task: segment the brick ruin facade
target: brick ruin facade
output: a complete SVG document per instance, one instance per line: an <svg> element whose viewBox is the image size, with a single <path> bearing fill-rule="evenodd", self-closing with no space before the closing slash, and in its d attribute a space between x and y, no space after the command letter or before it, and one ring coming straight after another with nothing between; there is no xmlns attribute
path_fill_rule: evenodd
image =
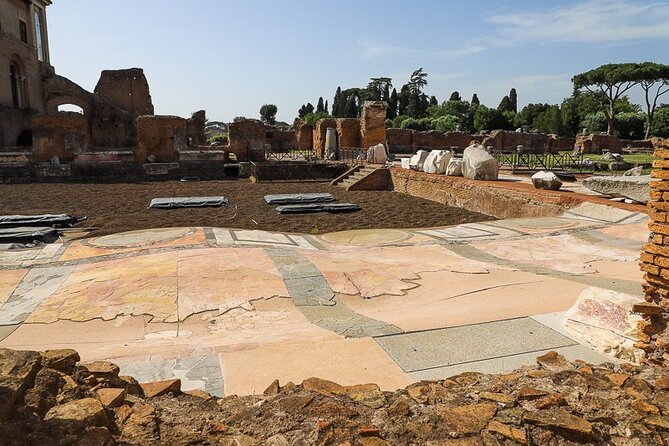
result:
<svg viewBox="0 0 669 446"><path fill-rule="evenodd" d="M633 311L642 315L644 319L639 323L637 335L640 341L635 345L644 351L647 362L669 366L669 207L669 141L664 141L663 146L655 150L654 155L656 159L653 164L650 198L648 203L651 221L649 225L650 233L649 241L643 247L640 259L645 281L644 288L646 302L634 306Z"/></svg>

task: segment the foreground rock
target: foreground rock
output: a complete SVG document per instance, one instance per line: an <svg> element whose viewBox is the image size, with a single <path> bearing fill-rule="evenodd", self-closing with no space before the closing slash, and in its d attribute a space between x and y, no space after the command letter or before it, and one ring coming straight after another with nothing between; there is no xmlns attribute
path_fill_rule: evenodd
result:
<svg viewBox="0 0 669 446"><path fill-rule="evenodd" d="M0 445L116 445L216 444L221 445L492 445L523 444L542 445L593 444L631 445L667 444L669 435L669 370L621 365L590 366L584 363L571 363L554 351L540 356L536 366L501 375L465 373L440 381L420 382L393 392L382 392L376 384L346 386L312 377L299 385L274 381L262 395L215 398L201 391L181 393L177 380L142 385L146 393L161 396L148 397L130 393L135 381L126 377L116 378L117 368L108 363L74 365L66 374L43 364L69 365L74 354L0 351L0 389L4 392L7 385L14 389L14 401L0 417ZM40 413L25 401L29 394L40 395L52 406ZM39 377L58 377L55 387L43 386L40 392L33 391L44 379ZM128 388L117 387L119 382L127 382ZM40 358L63 358L51 362Z"/></svg>
<svg viewBox="0 0 669 446"><path fill-rule="evenodd" d="M498 166L497 162L493 156L489 154L485 147L479 144L473 144L466 148L463 153L462 173L465 178L479 180L498 180Z"/></svg>
<svg viewBox="0 0 669 446"><path fill-rule="evenodd" d="M576 333L597 349L603 352L627 361L637 362L641 359L642 351L634 347L636 340L637 325L643 318L632 313L633 305L638 303L638 297L614 291L591 287L582 292L574 306L566 312L562 325L569 330Z"/></svg>
<svg viewBox="0 0 669 446"><path fill-rule="evenodd" d="M531 179L533 184L535 188L539 189L552 190L559 190L562 186L562 182L558 176L552 172L541 171L532 175Z"/></svg>
<svg viewBox="0 0 669 446"><path fill-rule="evenodd" d="M617 197L624 197L642 203L647 203L650 195L650 176L595 176L586 178L582 184L589 189L602 194Z"/></svg>

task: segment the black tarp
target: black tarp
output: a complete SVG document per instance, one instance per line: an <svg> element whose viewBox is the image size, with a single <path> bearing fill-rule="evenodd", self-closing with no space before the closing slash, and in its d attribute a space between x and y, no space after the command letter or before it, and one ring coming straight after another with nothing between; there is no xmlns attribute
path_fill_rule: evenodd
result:
<svg viewBox="0 0 669 446"><path fill-rule="evenodd" d="M309 204L299 204L278 206L276 209L280 214L295 213L304 213L327 212L348 212L357 211L362 208L356 204L348 203L311 203Z"/></svg>
<svg viewBox="0 0 669 446"><path fill-rule="evenodd" d="M43 215L0 215L0 228L33 227L50 227L69 228L81 220L69 214L45 214Z"/></svg>
<svg viewBox="0 0 669 446"><path fill-rule="evenodd" d="M221 196L212 196L208 197L174 197L158 198L152 199L149 208L167 209L182 208L205 207L213 207L226 206L229 204L229 200L225 197Z"/></svg>
<svg viewBox="0 0 669 446"><path fill-rule="evenodd" d="M300 194L280 194L266 195L264 198L267 203L272 205L277 204L281 205L288 204L314 203L321 202L331 202L337 199L329 193L304 193Z"/></svg>
<svg viewBox="0 0 669 446"><path fill-rule="evenodd" d="M47 227L19 227L15 228L0 228L0 244L25 243L30 243L36 241L47 243L50 243L58 239L58 232L55 228Z"/></svg>

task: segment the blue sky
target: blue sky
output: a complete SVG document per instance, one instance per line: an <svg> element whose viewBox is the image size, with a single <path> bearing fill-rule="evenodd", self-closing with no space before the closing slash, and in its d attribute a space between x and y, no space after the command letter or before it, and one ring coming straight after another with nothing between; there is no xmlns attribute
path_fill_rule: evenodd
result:
<svg viewBox="0 0 669 446"><path fill-rule="evenodd" d="M260 106L269 102L278 105L278 119L291 123L302 103L316 102L321 95L331 103L336 88L365 87L370 77L390 76L398 90L414 69L422 67L429 74L426 92L442 101L457 89L467 100L476 92L483 103L494 107L512 87L517 88L519 105L535 102L557 103L571 94L571 76L606 63L652 61L669 64L669 2L656 0L527 1L453 0L384 0L339 0L335 2L250 0L55 0L48 12L51 60L58 73L73 80L89 90L93 90L102 69L143 67L148 78L156 113L186 116L198 109L206 109L209 119L229 121L236 116L257 117Z"/></svg>

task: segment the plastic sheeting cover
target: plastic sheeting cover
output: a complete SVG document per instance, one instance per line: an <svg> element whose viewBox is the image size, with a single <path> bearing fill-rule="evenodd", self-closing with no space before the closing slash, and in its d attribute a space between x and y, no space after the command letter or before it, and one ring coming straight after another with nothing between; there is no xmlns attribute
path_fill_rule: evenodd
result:
<svg viewBox="0 0 669 446"><path fill-rule="evenodd" d="M328 193L303 193L301 194L280 194L266 195L264 198L268 204L295 204L306 203L329 202L336 201L335 197Z"/></svg>
<svg viewBox="0 0 669 446"><path fill-rule="evenodd" d="M49 226L54 227L71 227L79 221L78 218L68 214L45 214L43 215L0 215L0 227L10 227L14 228L19 227L33 227L31 226L45 227Z"/></svg>
<svg viewBox="0 0 669 446"><path fill-rule="evenodd" d="M293 213L304 213L327 212L346 212L357 211L361 209L360 205L349 203L312 203L310 204L302 204L278 206L276 209L280 214Z"/></svg>
<svg viewBox="0 0 669 446"><path fill-rule="evenodd" d="M0 243L4 244L19 243L27 243L35 241L39 241L49 243L58 239L58 232L56 229L49 227L18 227L16 228L0 228Z"/></svg>
<svg viewBox="0 0 669 446"><path fill-rule="evenodd" d="M212 196L208 197L175 197L155 198L151 200L149 208L167 209L201 207L213 207L226 206L229 204L229 200L225 197L221 196Z"/></svg>

